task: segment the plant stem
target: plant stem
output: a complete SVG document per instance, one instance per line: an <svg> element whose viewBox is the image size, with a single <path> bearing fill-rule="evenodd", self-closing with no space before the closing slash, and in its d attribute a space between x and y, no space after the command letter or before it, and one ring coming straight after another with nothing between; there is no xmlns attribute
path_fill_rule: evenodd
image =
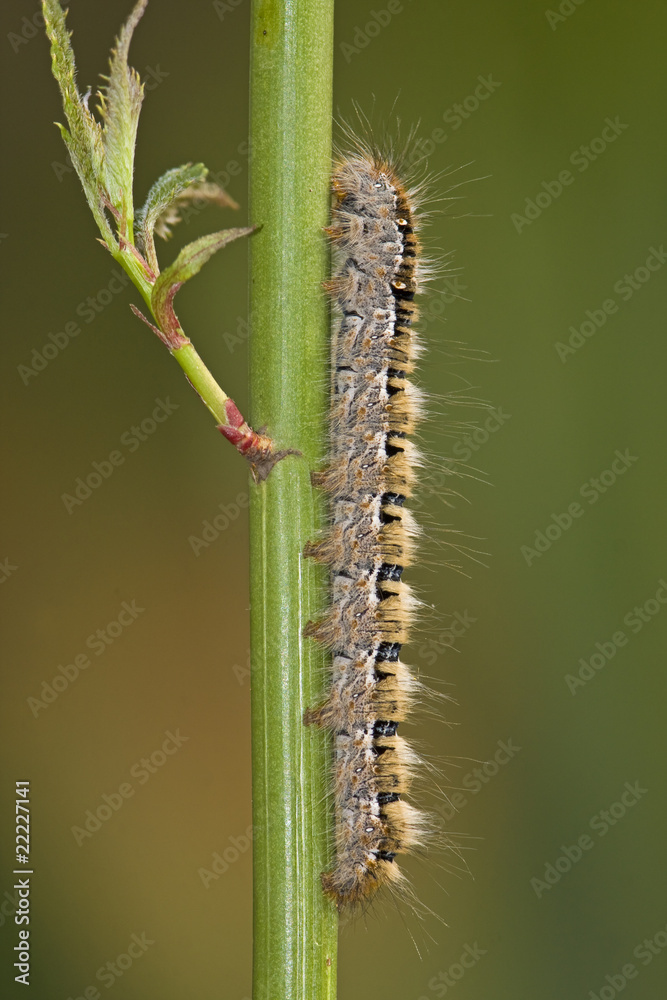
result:
<svg viewBox="0 0 667 1000"><path fill-rule="evenodd" d="M229 422L225 404L229 399L206 366L191 342L183 346L169 351L179 364L187 378L219 425L225 425ZM147 280L144 272L137 260L129 251L120 251L113 256L126 271L141 294L153 318L158 320L153 311L151 297L152 286Z"/></svg>
<svg viewBox="0 0 667 1000"><path fill-rule="evenodd" d="M250 344L252 426L266 426L277 448L296 448L303 454L277 463L267 480L252 490L250 510L252 718L254 862L254 1000L330 1000L335 996L337 913L321 890L319 875L326 868L331 847L331 820L328 793L330 750L324 734L303 725L303 711L321 701L325 674L321 652L303 634L304 625L324 607L325 572L301 553L322 523L322 507L310 484L310 470L320 464L325 452L324 418L328 388L328 307L320 285L328 275L328 252L321 229L328 221L330 198L333 36L333 0L253 0L251 20L251 170L250 193L252 223L263 226L251 243Z"/></svg>
<svg viewBox="0 0 667 1000"><path fill-rule="evenodd" d="M191 343L190 343L172 352L191 384L200 396L210 412L215 418L218 424L228 423L224 404L229 398L217 383L212 375Z"/></svg>

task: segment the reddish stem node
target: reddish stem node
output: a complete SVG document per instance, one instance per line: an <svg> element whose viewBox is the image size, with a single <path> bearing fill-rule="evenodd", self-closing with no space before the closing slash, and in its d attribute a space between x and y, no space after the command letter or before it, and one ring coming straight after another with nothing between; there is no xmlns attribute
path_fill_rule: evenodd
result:
<svg viewBox="0 0 667 1000"><path fill-rule="evenodd" d="M228 423L217 425L220 431L249 463L254 481L258 483L267 479L274 465L288 455L300 455L300 451L292 449L275 450L273 440L263 433L254 431L245 420L232 398L228 400L223 404Z"/></svg>

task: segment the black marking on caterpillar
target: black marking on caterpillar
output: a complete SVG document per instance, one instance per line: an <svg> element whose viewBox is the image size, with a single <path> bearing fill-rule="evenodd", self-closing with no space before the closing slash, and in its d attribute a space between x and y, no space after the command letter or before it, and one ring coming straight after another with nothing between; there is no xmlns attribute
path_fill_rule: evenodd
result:
<svg viewBox="0 0 667 1000"><path fill-rule="evenodd" d="M305 631L333 651L331 690L325 704L307 713L305 721L325 727L333 732L335 757L336 857L332 870L322 874L323 889L340 908L370 899L383 884L395 884L403 878L394 857L422 846L428 825L426 816L405 801L418 757L397 733L422 687L399 657L402 644L406 642L416 603L401 575L413 560L417 528L404 502L412 493L421 456L409 438L422 414L422 395L410 380L420 348L412 325L418 314L413 299L425 274L420 259L418 193L407 188L390 159L360 143L355 153L337 162L333 176L334 207L329 232L340 264L327 288L343 315L332 345L332 393L330 413L330 450L327 467L313 478L329 497L330 527L322 539L309 543L304 553L331 567L331 604L324 617Z"/></svg>

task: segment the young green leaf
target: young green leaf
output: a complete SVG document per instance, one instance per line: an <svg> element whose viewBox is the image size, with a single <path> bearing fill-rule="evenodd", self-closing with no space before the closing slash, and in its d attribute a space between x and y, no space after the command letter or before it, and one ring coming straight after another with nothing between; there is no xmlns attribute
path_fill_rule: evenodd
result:
<svg viewBox="0 0 667 1000"><path fill-rule="evenodd" d="M104 145L101 127L87 107L87 100L81 97L76 84L76 69L69 33L66 28L64 12L58 0L41 0L47 35L51 43L52 72L59 85L69 130L59 123L58 127L69 151L73 164L83 186L86 198L106 244L110 250L118 249L104 209L105 195L103 176Z"/></svg>
<svg viewBox="0 0 667 1000"><path fill-rule="evenodd" d="M205 263L220 249L234 240L251 234L255 227L229 229L206 235L185 246L180 252L173 264L163 271L156 280L151 293L151 309L161 329L173 345L172 350L179 346L184 337L173 309L173 298L184 282L199 272Z"/></svg>
<svg viewBox="0 0 667 1000"><path fill-rule="evenodd" d="M203 181L192 184L177 195L169 206L161 213L156 222L155 233L165 240L169 239L172 234L170 227L179 222L185 214L184 209L192 204L194 215L206 204L229 208L238 209L238 205L224 189L214 182Z"/></svg>
<svg viewBox="0 0 667 1000"><path fill-rule="evenodd" d="M156 275L159 270L154 248L154 240L153 233L160 218L168 214L175 200L188 188L204 181L208 173L207 169L202 163L194 164L189 163L177 168L173 168L161 176L151 187L144 204L137 214L137 233L143 245L148 263ZM165 221L166 235L170 234L166 225L179 220L175 218Z"/></svg>
<svg viewBox="0 0 667 1000"><path fill-rule="evenodd" d="M106 86L100 96L100 111L104 119L103 139L105 156L103 161L105 186L110 201L120 214L120 231L126 239L132 240L133 208L132 187L137 127L144 94L144 88L137 72L128 65L129 46L135 29L145 10L148 0L138 0L133 10L121 31L110 61L110 71Z"/></svg>
<svg viewBox="0 0 667 1000"><path fill-rule="evenodd" d="M156 275L160 272L154 246L154 233L167 240L172 235L170 227L181 221L181 210L187 205L193 203L203 203L216 204L221 207L239 208L237 204L218 184L205 181L209 170L202 164L186 164L168 171L151 187L144 205L136 216L138 238L143 246L147 260Z"/></svg>

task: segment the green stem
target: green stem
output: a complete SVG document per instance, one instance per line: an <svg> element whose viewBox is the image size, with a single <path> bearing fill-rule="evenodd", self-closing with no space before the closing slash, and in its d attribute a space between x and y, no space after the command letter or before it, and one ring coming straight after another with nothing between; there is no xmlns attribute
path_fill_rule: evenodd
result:
<svg viewBox="0 0 667 1000"><path fill-rule="evenodd" d="M217 383L191 343L173 351L172 355L178 362L188 379L199 395L218 424L227 424L228 420L224 405L225 401L229 398Z"/></svg>
<svg viewBox="0 0 667 1000"><path fill-rule="evenodd" d="M310 471L321 463L325 450L324 418L328 383L328 307L320 285L328 275L328 254L321 228L327 224L330 204L333 0L253 0L251 22L251 218L262 229L251 243L251 424L266 427L278 448L296 448L303 454L277 463L267 480L252 490L250 513L254 871L254 1000L330 1000L335 996L337 913L322 893L319 876L326 869L331 847L331 820L329 800L330 749L324 734L303 725L303 710L320 702L325 678L322 654L303 635L303 626L324 607L325 576L320 567L302 557L303 547L322 524L322 508L310 485Z"/></svg>
<svg viewBox="0 0 667 1000"><path fill-rule="evenodd" d="M192 386L198 394L218 424L227 425L228 417L223 404L230 398L218 384L191 342L184 346L171 351L172 355L178 362ZM151 297L152 287L146 277L142 266L129 250L115 252L113 256L126 271L141 294L153 317L157 321L152 310Z"/></svg>
<svg viewBox="0 0 667 1000"><path fill-rule="evenodd" d="M132 253L129 249L112 251L112 255L117 262L123 267L142 296L151 313L151 299L152 285L147 279L145 272L139 261Z"/></svg>

